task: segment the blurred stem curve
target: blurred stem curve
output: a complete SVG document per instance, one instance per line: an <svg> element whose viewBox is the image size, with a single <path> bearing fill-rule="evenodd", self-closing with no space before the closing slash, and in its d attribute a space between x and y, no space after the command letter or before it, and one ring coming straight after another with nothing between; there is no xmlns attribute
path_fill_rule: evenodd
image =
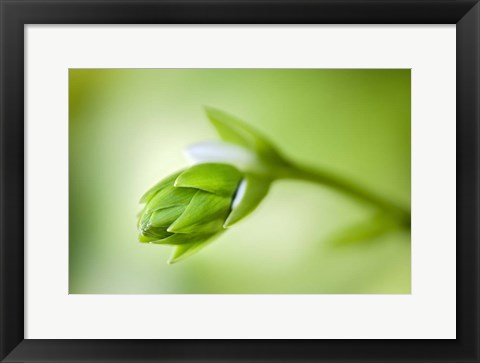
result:
<svg viewBox="0 0 480 363"><path fill-rule="evenodd" d="M279 179L291 179L307 181L327 186L360 201L376 207L394 219L401 227L410 229L411 223L411 215L410 210L396 204L344 178L326 171L295 163L288 162L276 172Z"/></svg>

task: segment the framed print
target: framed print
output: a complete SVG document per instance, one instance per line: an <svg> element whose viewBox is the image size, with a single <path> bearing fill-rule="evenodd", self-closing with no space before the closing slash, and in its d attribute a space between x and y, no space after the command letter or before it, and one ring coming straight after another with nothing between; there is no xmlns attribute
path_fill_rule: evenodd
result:
<svg viewBox="0 0 480 363"><path fill-rule="evenodd" d="M477 1L218 2L204 1L1 1L2 159L1 362L89 361L376 362L478 362L478 214L479 36L480 6Z"/></svg>

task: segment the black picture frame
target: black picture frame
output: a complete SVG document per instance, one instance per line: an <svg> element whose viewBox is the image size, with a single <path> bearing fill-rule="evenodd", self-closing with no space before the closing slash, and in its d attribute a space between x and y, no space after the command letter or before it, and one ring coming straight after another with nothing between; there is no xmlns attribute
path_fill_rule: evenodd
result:
<svg viewBox="0 0 480 363"><path fill-rule="evenodd" d="M0 357L2 362L221 362L480 362L479 327L479 141L480 110L479 106L480 68L480 6L477 0L344 0L340 1L288 0L222 0L138 0L46 0L0 0L1 22L1 130L1 182L0 186L1 206L1 240ZM316 24L456 24L457 96L457 221L457 339L449 340L165 340L24 340L24 179L24 135L24 25L29 24L155 24L159 23L224 24Z"/></svg>

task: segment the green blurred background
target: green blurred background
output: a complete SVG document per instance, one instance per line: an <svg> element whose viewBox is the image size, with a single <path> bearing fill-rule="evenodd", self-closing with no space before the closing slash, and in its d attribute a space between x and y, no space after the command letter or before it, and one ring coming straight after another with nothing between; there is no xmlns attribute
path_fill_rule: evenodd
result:
<svg viewBox="0 0 480 363"><path fill-rule="evenodd" d="M305 182L281 181L274 184L268 196L254 212L197 254L174 265L166 265L171 247L137 243L136 216L140 209L139 198L148 188L167 175L188 165L182 151L189 144L218 138L203 111L204 105L220 108L248 122L272 140L284 153L302 162L333 171L405 207L410 207L410 70L257 69L70 69L69 74L69 209L70 230L69 251L69 293L74 294L240 293L287 293L354 294L411 293L410 232L400 230L377 237L343 243L333 236L371 215L371 209L327 188Z"/></svg>

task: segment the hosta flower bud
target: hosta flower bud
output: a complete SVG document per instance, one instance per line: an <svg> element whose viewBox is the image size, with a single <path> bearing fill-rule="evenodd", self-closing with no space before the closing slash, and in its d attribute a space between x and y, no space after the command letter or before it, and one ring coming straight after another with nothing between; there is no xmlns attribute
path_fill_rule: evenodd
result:
<svg viewBox="0 0 480 363"><path fill-rule="evenodd" d="M381 217L365 227L354 228L352 233L348 233L348 238L363 238L366 233L383 233L399 225L410 228L410 211L396 205L373 194L366 190L328 173L301 166L284 157L271 142L252 127L231 115L217 109L206 107L207 116L223 141L210 141L194 144L187 148L187 155L194 165L161 181L147 192L140 200L145 205L138 220L139 241L147 243L174 245L174 251L168 262L173 263L198 251L227 228L249 214L267 194L271 182L277 179L298 179L317 183L334 188L353 197L378 207L388 218Z"/></svg>
<svg viewBox="0 0 480 363"><path fill-rule="evenodd" d="M252 211L266 194L271 181L257 175L240 171L232 165L217 163L205 163L193 166L181 172L174 174L158 183L143 196L141 201L145 206L138 220L139 239L141 242L174 245L175 249L168 263L172 263L190 255L202 248L216 236Z"/></svg>

